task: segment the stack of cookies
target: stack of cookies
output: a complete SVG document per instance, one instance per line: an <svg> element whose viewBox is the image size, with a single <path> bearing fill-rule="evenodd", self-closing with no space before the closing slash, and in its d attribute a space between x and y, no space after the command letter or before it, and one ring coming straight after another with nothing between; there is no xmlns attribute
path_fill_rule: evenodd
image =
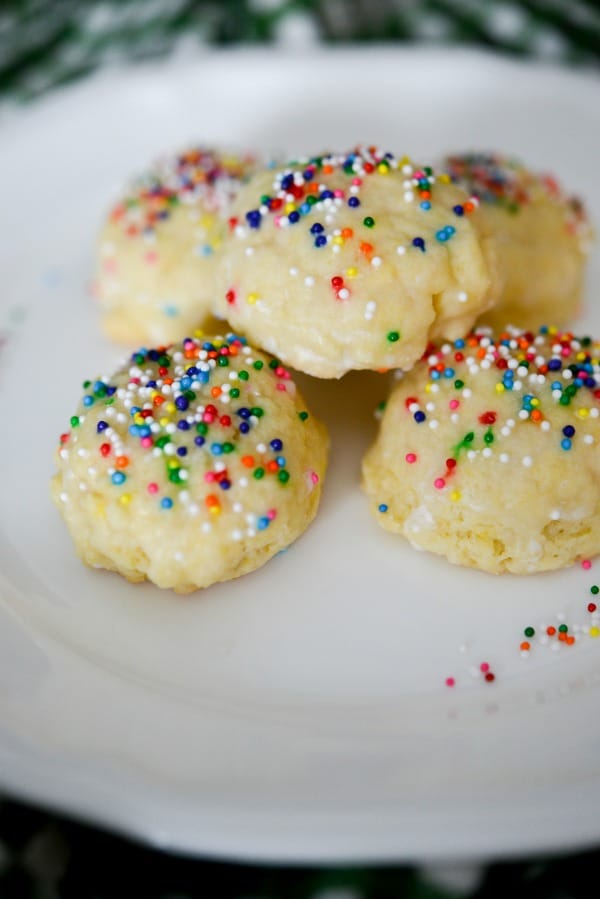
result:
<svg viewBox="0 0 600 899"><path fill-rule="evenodd" d="M360 147L347 153L328 153L284 163L262 164L253 156L238 157L198 148L162 162L149 174L137 179L111 212L102 233L95 289L106 334L140 348L116 374L85 383L82 401L60 443L52 491L84 562L185 592L256 569L300 535L317 512L328 452L326 429L309 413L290 368L317 378L339 378L351 370L395 371L394 382L375 442L363 460L363 486L378 522L418 546L446 556L450 561L492 572L534 572L566 566L600 551L600 344L567 331L580 309L591 230L581 203L565 195L553 177L535 175L514 160L483 154L451 155L436 168L374 147Z"/></svg>

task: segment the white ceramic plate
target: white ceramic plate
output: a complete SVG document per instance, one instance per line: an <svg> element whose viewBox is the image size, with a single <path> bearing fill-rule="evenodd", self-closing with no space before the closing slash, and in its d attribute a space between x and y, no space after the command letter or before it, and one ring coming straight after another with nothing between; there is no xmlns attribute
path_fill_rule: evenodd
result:
<svg viewBox="0 0 600 899"><path fill-rule="evenodd" d="M378 375L304 386L311 402L332 428L333 454L321 515L299 543L254 574L185 599L82 568L47 493L53 448L77 402L83 377L109 371L122 355L99 336L88 285L98 222L125 177L158 153L197 140L295 152L370 142L428 158L456 148L496 148L553 171L584 198L600 223L597 151L600 134L600 90L597 78L508 62L475 53L378 48L286 56L255 52L208 54L203 60L106 74L27 109L3 111L0 150L0 326L6 339L0 351L0 399L3 411L0 451L0 784L4 789L178 850L271 860L479 858L587 845L600 840L600 641L587 636L589 589L600 572L577 569L542 576L497 578L450 566L377 529L359 489L359 461L373 433L372 409L385 390ZM576 645L555 650L535 642L527 660L519 652L524 626L559 625L562 615L572 629L581 628ZM600 316L590 311L577 328L600 331ZM600 288L598 254L592 259L591 290ZM478 668L488 662L497 679L488 684Z"/></svg>

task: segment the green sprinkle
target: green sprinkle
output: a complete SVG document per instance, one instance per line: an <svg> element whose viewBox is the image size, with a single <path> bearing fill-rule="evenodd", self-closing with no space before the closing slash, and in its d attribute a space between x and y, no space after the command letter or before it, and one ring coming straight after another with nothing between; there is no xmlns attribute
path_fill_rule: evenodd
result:
<svg viewBox="0 0 600 899"><path fill-rule="evenodd" d="M83 382L83 389L87 389L86 390L90 387L92 382L89 380L87 380Z"/></svg>
<svg viewBox="0 0 600 899"><path fill-rule="evenodd" d="M387 333L387 340L392 343L397 342L400 338L400 332L396 331L391 331Z"/></svg>
<svg viewBox="0 0 600 899"><path fill-rule="evenodd" d="M262 417L264 414L264 410L260 407L252 407L251 410L251 414L258 418Z"/></svg>
<svg viewBox="0 0 600 899"><path fill-rule="evenodd" d="M70 419L70 423L72 428L78 427L80 423L80 420L78 416L72 416Z"/></svg>
<svg viewBox="0 0 600 899"><path fill-rule="evenodd" d="M290 475L288 471L284 469L282 469L278 472L277 476L280 483L285 484L289 481L290 477Z"/></svg>
<svg viewBox="0 0 600 899"><path fill-rule="evenodd" d="M226 454L227 454L231 453L234 449L234 445L230 442L224 442L222 445L222 452Z"/></svg>
<svg viewBox="0 0 600 899"><path fill-rule="evenodd" d="M272 369L276 369L280 366L280 362L276 359L272 359L269 363L269 367Z"/></svg>
<svg viewBox="0 0 600 899"><path fill-rule="evenodd" d="M169 443L171 442L171 438L169 436L165 435L160 437L156 440L155 445L156 446L162 449L163 448Z"/></svg>
<svg viewBox="0 0 600 899"><path fill-rule="evenodd" d="M529 626L524 629L524 635L527 637L533 637L535 634L535 630L533 627Z"/></svg>
<svg viewBox="0 0 600 899"><path fill-rule="evenodd" d="M237 388L232 388L229 392L230 397L234 399L238 398L240 395L240 390Z"/></svg>
<svg viewBox="0 0 600 899"><path fill-rule="evenodd" d="M183 479L181 478L180 473L181 469L173 469L169 471L168 478L170 482L177 484L181 483Z"/></svg>
<svg viewBox="0 0 600 899"><path fill-rule="evenodd" d="M304 422L309 418L309 413L305 411L300 411L298 414L299 419Z"/></svg>
<svg viewBox="0 0 600 899"><path fill-rule="evenodd" d="M229 361L227 356L223 355L219 355L217 361L219 366L223 367L227 367L229 365Z"/></svg>
<svg viewBox="0 0 600 899"><path fill-rule="evenodd" d="M465 382L460 379L456 379L454 383L455 388L459 390L463 388L464 387L464 383Z"/></svg>
<svg viewBox="0 0 600 899"><path fill-rule="evenodd" d="M255 368L258 372L259 371L264 367L264 363L260 360L256 360L253 364L254 370Z"/></svg>
<svg viewBox="0 0 600 899"><path fill-rule="evenodd" d="M565 624L561 624L558 629L560 633L567 633L568 631L568 626Z"/></svg>
<svg viewBox="0 0 600 899"><path fill-rule="evenodd" d="M245 370L240 370L238 373L239 380L248 381L249 377L249 373Z"/></svg>
<svg viewBox="0 0 600 899"><path fill-rule="evenodd" d="M594 585L590 588L590 592L594 595L597 595L600 591L600 589L598 585Z"/></svg>
<svg viewBox="0 0 600 899"><path fill-rule="evenodd" d="M368 228L373 228L375 225L375 221L372 217L368 216L363 219L363 224Z"/></svg>
<svg viewBox="0 0 600 899"><path fill-rule="evenodd" d="M206 435L208 432L208 426L206 423L202 422L203 423L198 423L196 426L196 431L201 435Z"/></svg>
<svg viewBox="0 0 600 899"><path fill-rule="evenodd" d="M493 433L491 429L488 429L484 436L484 442L489 445L490 444L494 442L494 437Z"/></svg>
<svg viewBox="0 0 600 899"><path fill-rule="evenodd" d="M263 478L265 473L264 468L260 468L255 469L253 473L254 478L259 480Z"/></svg>

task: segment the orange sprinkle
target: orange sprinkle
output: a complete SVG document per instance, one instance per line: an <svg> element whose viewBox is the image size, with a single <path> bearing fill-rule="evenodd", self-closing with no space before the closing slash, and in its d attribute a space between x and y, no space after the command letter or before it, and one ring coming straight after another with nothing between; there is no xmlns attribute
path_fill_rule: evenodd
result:
<svg viewBox="0 0 600 899"><path fill-rule="evenodd" d="M370 243L362 241L359 246L360 251L367 257L373 254L374 248Z"/></svg>
<svg viewBox="0 0 600 899"><path fill-rule="evenodd" d="M530 416L531 420L537 422L542 420L543 416L540 410L534 409L532 411Z"/></svg>
<svg viewBox="0 0 600 899"><path fill-rule="evenodd" d="M475 208L475 205L470 201L466 201L463 205L464 212L468 214L472 212Z"/></svg>
<svg viewBox="0 0 600 899"><path fill-rule="evenodd" d="M255 462L255 460L253 456L249 455L244 455L241 459L242 464L246 467L250 468L254 466Z"/></svg>
<svg viewBox="0 0 600 899"><path fill-rule="evenodd" d="M162 405L165 401L165 397L158 395L153 398L153 404L154 406L158 406Z"/></svg>
<svg viewBox="0 0 600 899"><path fill-rule="evenodd" d="M568 639L567 634L564 632L560 632L559 631L558 638L561 642L566 642Z"/></svg>
<svg viewBox="0 0 600 899"><path fill-rule="evenodd" d="M211 388L211 395L215 398L219 397L222 393L222 388L218 386L214 386L216 387Z"/></svg>
<svg viewBox="0 0 600 899"><path fill-rule="evenodd" d="M550 627L547 627L546 631L549 636L554 636L556 633L556 628L552 626L548 626Z"/></svg>
<svg viewBox="0 0 600 899"><path fill-rule="evenodd" d="M349 228L343 228L341 232L341 236L345 239L349 239L353 237L354 233L353 229Z"/></svg>
<svg viewBox="0 0 600 899"><path fill-rule="evenodd" d="M267 463L266 467L269 472L275 472L277 471L279 467L276 461L272 460Z"/></svg>
<svg viewBox="0 0 600 899"><path fill-rule="evenodd" d="M130 461L127 455L121 455L116 457L115 464L118 469L122 469L127 468Z"/></svg>
<svg viewBox="0 0 600 899"><path fill-rule="evenodd" d="M566 636L566 643L569 645L573 645L575 642L575 637L571 635L567 635L569 636Z"/></svg>
<svg viewBox="0 0 600 899"><path fill-rule="evenodd" d="M527 641L523 641L520 645L521 652L522 651L529 651L531 647L530 643Z"/></svg>
<svg viewBox="0 0 600 899"><path fill-rule="evenodd" d="M210 494L206 496L205 501L206 506L210 509L214 507L219 507L220 505L218 498L214 494Z"/></svg>

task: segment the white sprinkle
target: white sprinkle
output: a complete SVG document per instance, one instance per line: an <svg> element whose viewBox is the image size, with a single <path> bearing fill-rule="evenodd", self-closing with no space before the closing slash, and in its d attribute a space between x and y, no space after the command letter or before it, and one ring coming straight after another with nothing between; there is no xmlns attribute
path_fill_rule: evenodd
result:
<svg viewBox="0 0 600 899"><path fill-rule="evenodd" d="M290 276L295 277L298 275L298 269L295 267L291 267L289 270L289 272Z"/></svg>
<svg viewBox="0 0 600 899"><path fill-rule="evenodd" d="M243 533L241 530L237 529L233 531L232 530L231 535L232 539L236 541L239 541L243 539Z"/></svg>
<svg viewBox="0 0 600 899"><path fill-rule="evenodd" d="M522 463L524 467L531 467L533 463L533 460L531 456L524 456L522 459Z"/></svg>
<svg viewBox="0 0 600 899"><path fill-rule="evenodd" d="M344 300L349 298L350 294L349 290L347 288L343 288L341 289L340 289L337 295L340 300Z"/></svg>
<svg viewBox="0 0 600 899"><path fill-rule="evenodd" d="M67 493L63 492L60 494L60 498L61 502L66 503L70 500L69 499Z"/></svg>
<svg viewBox="0 0 600 899"><path fill-rule="evenodd" d="M594 443L594 439L593 435L589 434L587 434L583 436L583 442L588 445L589 445Z"/></svg>
<svg viewBox="0 0 600 899"><path fill-rule="evenodd" d="M307 276L304 280L304 283L306 287L313 287L315 283L315 279L311 276Z"/></svg>
<svg viewBox="0 0 600 899"><path fill-rule="evenodd" d="M541 430L545 432L549 431L551 428L550 422L546 420L545 420L541 422L540 426Z"/></svg>
<svg viewBox="0 0 600 899"><path fill-rule="evenodd" d="M468 450L467 453L467 458L471 461L476 458L477 453L473 450Z"/></svg>
<svg viewBox="0 0 600 899"><path fill-rule="evenodd" d="M201 528L202 532L206 533L210 533L212 529L212 525L208 522L203 522L201 526Z"/></svg>
<svg viewBox="0 0 600 899"><path fill-rule="evenodd" d="M248 483L248 479L245 477L240 477L237 483L241 488L247 487Z"/></svg>
<svg viewBox="0 0 600 899"><path fill-rule="evenodd" d="M198 515L199 511L199 506L196 504L190 504L188 507L188 512L191 516L195 516Z"/></svg>
<svg viewBox="0 0 600 899"><path fill-rule="evenodd" d="M560 520L561 516L561 514L560 510L556 509L550 513L550 518L552 521L556 521Z"/></svg>
<svg viewBox="0 0 600 899"><path fill-rule="evenodd" d="M178 552L175 552L173 557L176 562L183 562L184 558L184 554L180 551L176 551Z"/></svg>
<svg viewBox="0 0 600 899"><path fill-rule="evenodd" d="M413 201L414 199L414 192L407 190L404 194L404 198L405 202L409 203Z"/></svg>
<svg viewBox="0 0 600 899"><path fill-rule="evenodd" d="M486 458L488 458L492 456L492 449L488 447L485 447L482 452L482 455Z"/></svg>
<svg viewBox="0 0 600 899"><path fill-rule="evenodd" d="M504 464L508 463L510 458L508 454L506 453L500 453L499 458L500 462Z"/></svg>
<svg viewBox="0 0 600 899"><path fill-rule="evenodd" d="M382 259L378 256L374 256L371 260L371 264L374 268L378 268L380 267L382 263Z"/></svg>
<svg viewBox="0 0 600 899"><path fill-rule="evenodd" d="M402 256L406 254L406 247L401 245L399 245L396 250L397 254Z"/></svg>
<svg viewBox="0 0 600 899"><path fill-rule="evenodd" d="M468 294L464 291L460 291L457 296L458 301L462 303L466 302L468 299Z"/></svg>
<svg viewBox="0 0 600 899"><path fill-rule="evenodd" d="M249 246L245 248L245 255L249 257L251 257L254 253L254 248L250 246Z"/></svg>

